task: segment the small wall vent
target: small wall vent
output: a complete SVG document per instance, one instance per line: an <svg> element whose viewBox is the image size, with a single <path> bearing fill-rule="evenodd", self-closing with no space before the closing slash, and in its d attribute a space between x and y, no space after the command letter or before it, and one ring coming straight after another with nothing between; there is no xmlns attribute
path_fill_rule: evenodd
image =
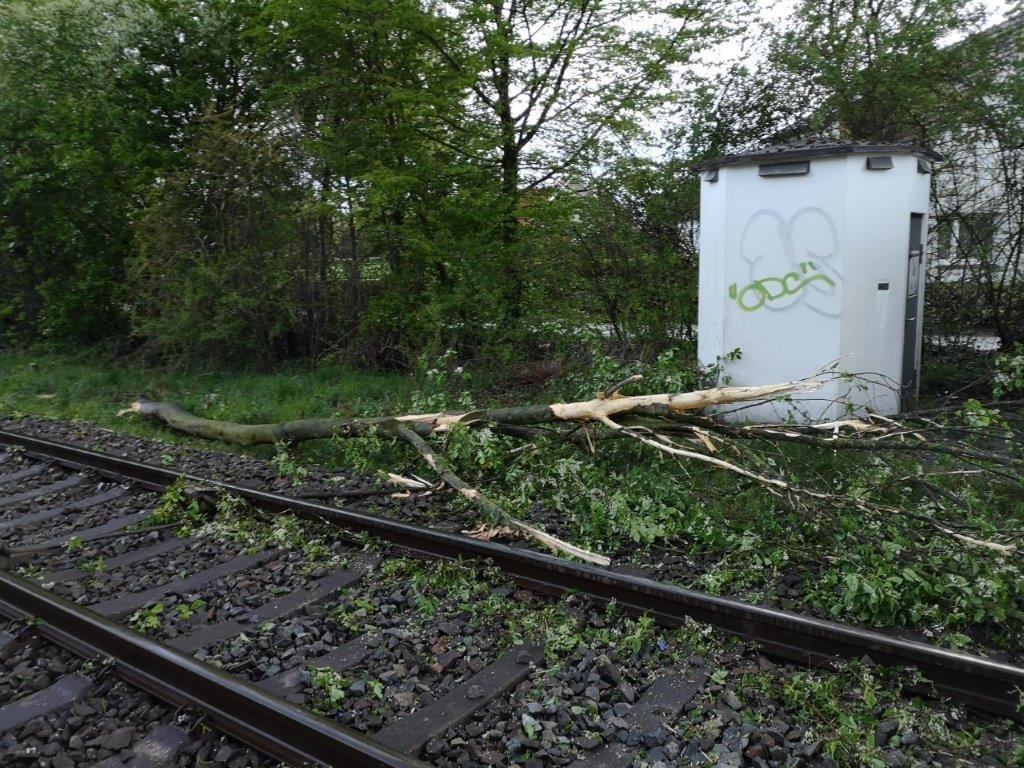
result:
<svg viewBox="0 0 1024 768"><path fill-rule="evenodd" d="M799 161L795 162L765 164L759 165L759 175L763 177L768 177L798 175L805 175L809 173L810 161Z"/></svg>
<svg viewBox="0 0 1024 768"><path fill-rule="evenodd" d="M866 159L866 166L867 170L875 171L880 170L888 170L893 168L893 162L891 156L871 156Z"/></svg>
<svg viewBox="0 0 1024 768"><path fill-rule="evenodd" d="M930 174L932 171L932 163L922 158L918 158L917 163L917 169L918 173L925 174Z"/></svg>
<svg viewBox="0 0 1024 768"><path fill-rule="evenodd" d="M705 182L713 183L718 181L719 175L719 168L712 168L705 171L703 178Z"/></svg>

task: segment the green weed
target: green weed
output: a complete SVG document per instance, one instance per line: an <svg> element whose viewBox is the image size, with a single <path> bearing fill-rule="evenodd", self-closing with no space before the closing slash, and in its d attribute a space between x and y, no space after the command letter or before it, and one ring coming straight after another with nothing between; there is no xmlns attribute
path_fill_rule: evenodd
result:
<svg viewBox="0 0 1024 768"><path fill-rule="evenodd" d="M159 602L148 608L138 610L129 618L129 625L138 632L148 632L158 630L162 625L162 621L161 617L167 608L163 603Z"/></svg>

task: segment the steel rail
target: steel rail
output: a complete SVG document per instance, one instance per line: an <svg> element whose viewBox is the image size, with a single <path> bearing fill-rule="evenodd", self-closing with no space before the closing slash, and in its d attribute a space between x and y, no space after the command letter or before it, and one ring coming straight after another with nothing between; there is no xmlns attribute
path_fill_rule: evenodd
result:
<svg viewBox="0 0 1024 768"><path fill-rule="evenodd" d="M341 768L348 766L383 768L425 768L425 763L383 746L358 733L298 707L245 682L98 615L11 574L0 572L0 613L14 619L33 617L42 621L35 631L66 649L86 658L113 659L116 672L126 681L175 706L186 706L200 709L225 732L257 750L295 766L323 765Z"/></svg>
<svg viewBox="0 0 1024 768"><path fill-rule="evenodd" d="M23 447L30 455L56 460L72 469L90 469L117 478L128 478L151 489L161 489L182 478L197 485L233 494L262 509L329 523L344 529L370 533L406 549L434 558L483 558L491 560L500 570L532 589L552 594L576 591L600 602L614 601L630 612L651 614L661 625L678 626L688 617L757 643L765 653L810 666L829 665L839 658L869 658L881 665L914 667L929 680L938 692L972 707L1003 716L1021 718L1018 708L1024 688L1024 668L856 627L748 603L575 562L531 550L482 541L388 519L183 473L52 441L0 430L0 443Z"/></svg>

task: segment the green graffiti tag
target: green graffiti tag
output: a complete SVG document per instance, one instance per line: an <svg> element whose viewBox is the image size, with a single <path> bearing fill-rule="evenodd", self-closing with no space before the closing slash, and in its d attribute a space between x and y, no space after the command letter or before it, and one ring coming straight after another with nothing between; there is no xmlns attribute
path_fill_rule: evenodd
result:
<svg viewBox="0 0 1024 768"><path fill-rule="evenodd" d="M817 266L812 262L806 261L799 264L800 272L790 272L780 277L772 276L757 279L738 290L736 283L731 284L728 290L729 298L735 301L743 311L752 312L761 308L769 302L800 293L809 285L816 281L824 282L830 287L835 287L836 283L828 276L817 271Z"/></svg>

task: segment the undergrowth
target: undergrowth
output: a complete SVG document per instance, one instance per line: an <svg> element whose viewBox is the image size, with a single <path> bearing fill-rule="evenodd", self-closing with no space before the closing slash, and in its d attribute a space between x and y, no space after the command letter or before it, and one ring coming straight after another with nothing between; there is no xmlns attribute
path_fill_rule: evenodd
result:
<svg viewBox="0 0 1024 768"><path fill-rule="evenodd" d="M841 620L911 628L953 648L980 642L1019 652L1024 646L1024 571L1019 556L1005 556L966 545L907 515L868 518L851 507L810 511L735 476L689 463L680 464L625 439L602 442L594 453L552 438L539 438L536 451L492 430L455 427L438 445L464 478L511 512L585 548L650 564L670 553L685 561L686 567L666 570L666 577L702 590L760 600L784 597ZM475 380L448 355L424 363L414 377L372 376L331 368L263 375L173 374L131 366L112 366L85 358L15 355L0 359L0 409L6 412L83 418L145 436L196 444L139 419L116 419L116 410L141 392L178 401L207 417L252 421L328 415L374 415L493 405L491 383ZM878 459L870 452L835 452L789 445L766 450L757 461L851 498L868 500L910 512L941 516L941 507L917 481L926 475L939 494L952 494L961 502L961 519L979 536L1019 534L1024 526L1024 481L995 483L962 473L950 460ZM535 402L584 399L633 373L643 373L642 391L682 391L704 386L706 374L696 369L692 348L667 352L648 365L626 363L595 354L584 367L521 399ZM371 473L386 471L430 476L416 455L388 436L258 448L292 482L302 481L309 461ZM1017 397L1024 388L1020 350L995 362L995 396ZM289 521L255 532L236 520L234 532L258 548L299 536ZM191 502L166 497L151 524L174 520L198 528ZM964 403L961 422L998 424L998 413L975 400ZM323 550L323 545L304 541L312 556ZM474 516L459 496L449 502ZM1021 445L1011 443L1003 447L1020 453ZM588 438L586 426L576 434Z"/></svg>

